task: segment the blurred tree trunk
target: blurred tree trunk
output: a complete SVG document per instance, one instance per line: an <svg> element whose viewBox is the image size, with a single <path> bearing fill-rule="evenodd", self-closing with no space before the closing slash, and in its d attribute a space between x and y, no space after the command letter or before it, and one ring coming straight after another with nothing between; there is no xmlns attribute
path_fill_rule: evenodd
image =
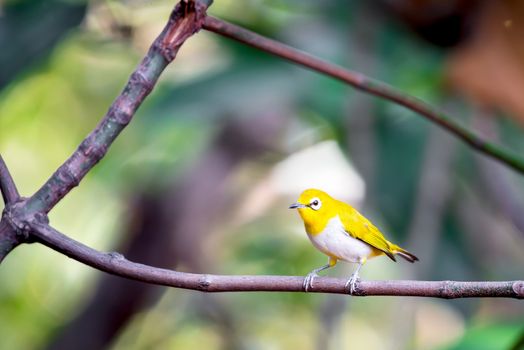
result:
<svg viewBox="0 0 524 350"><path fill-rule="evenodd" d="M481 186L484 190L488 198L497 206L501 213L509 219L517 230L524 236L524 206L524 197L521 189L513 179L513 173L496 161L488 158L481 155L475 154L475 160L480 172L480 178ZM490 139L501 143L497 122L493 114L487 111L477 107L475 115L476 117L475 121L481 132Z"/></svg>
<svg viewBox="0 0 524 350"><path fill-rule="evenodd" d="M410 266L411 278L418 279L429 279L433 274L433 269L438 261L437 254L446 212L453 195L453 166L455 159L457 144L456 140L444 131L433 127L430 131L421 168L421 173L417 187L415 203L408 232L406 247L421 259L416 265ZM395 349L406 349L416 336L414 327L416 314L419 302L401 300L396 306L398 310L398 314L402 313L404 322L393 323L391 334L395 335Z"/></svg>

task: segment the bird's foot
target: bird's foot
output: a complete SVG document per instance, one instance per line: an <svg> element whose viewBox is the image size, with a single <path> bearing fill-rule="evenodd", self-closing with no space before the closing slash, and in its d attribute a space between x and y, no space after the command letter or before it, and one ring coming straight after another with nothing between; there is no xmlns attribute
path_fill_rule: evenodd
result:
<svg viewBox="0 0 524 350"><path fill-rule="evenodd" d="M318 274L315 272L310 272L305 278L303 284L303 288L305 292L308 292L310 288L313 288L313 282L315 277L318 277Z"/></svg>
<svg viewBox="0 0 524 350"><path fill-rule="evenodd" d="M360 281L360 278L357 272L351 275L345 286L346 289L350 295L354 295L353 294L356 290L357 283L361 282Z"/></svg>

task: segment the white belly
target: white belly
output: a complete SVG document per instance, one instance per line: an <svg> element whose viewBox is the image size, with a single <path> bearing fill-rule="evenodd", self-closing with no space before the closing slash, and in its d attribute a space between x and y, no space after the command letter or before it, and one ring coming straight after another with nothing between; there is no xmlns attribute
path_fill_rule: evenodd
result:
<svg viewBox="0 0 524 350"><path fill-rule="evenodd" d="M316 235L307 235L315 247L324 253L328 255L344 261L356 263L360 262L364 258L368 258L373 252L371 247L362 241L352 237L347 233L345 231L339 217L337 216L329 221L325 229L320 233Z"/></svg>

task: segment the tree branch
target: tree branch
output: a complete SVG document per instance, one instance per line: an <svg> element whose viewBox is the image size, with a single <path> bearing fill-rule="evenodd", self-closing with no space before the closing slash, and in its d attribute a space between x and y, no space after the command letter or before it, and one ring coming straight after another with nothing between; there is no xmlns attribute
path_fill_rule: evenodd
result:
<svg viewBox="0 0 524 350"><path fill-rule="evenodd" d="M13 226L10 216L10 210L15 203L21 198L12 177L1 155L0 156L0 188L5 206L0 223L0 264L8 254L22 242L20 237Z"/></svg>
<svg viewBox="0 0 524 350"><path fill-rule="evenodd" d="M7 220L3 219L0 222L0 264L6 256L15 248L22 243L19 237L13 227L9 224Z"/></svg>
<svg viewBox="0 0 524 350"><path fill-rule="evenodd" d="M210 17L206 18L204 13L211 0L197 1L183 1L175 7L165 28L153 44L146 56L131 76L123 92L119 95L97 127L87 137L72 155L30 199L21 200L4 163L0 157L0 186L6 205L0 225L0 261L15 247L23 241L35 240L82 263L108 273L148 283L208 292L243 291L279 291L298 292L303 290L303 277L291 276L226 276L186 273L157 268L128 261L119 253L102 253L73 240L48 225L46 214L74 187L78 184L92 167L103 157L114 140L130 121L138 108L153 88L164 68L173 60L184 41L199 30L205 24L206 28L283 57L346 82L360 89L393 101L425 116L453 133L475 148L502 161L524 173L524 163L520 158L484 141L446 116L419 100L399 92L388 86L371 80L360 74L347 71L281 44L262 37L243 29ZM486 297L524 298L524 281L481 282L427 281L366 281L358 283L355 296L386 295L432 297L443 298ZM325 277L317 280L311 292L320 292L346 294L345 280Z"/></svg>
<svg viewBox="0 0 524 350"><path fill-rule="evenodd" d="M18 191L10 173L1 155L0 156L0 190L2 194L3 200L6 206L11 203L16 202L20 197Z"/></svg>
<svg viewBox="0 0 524 350"><path fill-rule="evenodd" d="M419 114L453 134L475 149L484 154L498 160L521 173L524 173L524 158L499 146L489 142L460 124L447 115L419 99L404 93L384 83L369 78L362 74L348 70L281 43L219 19L208 16L204 20L203 28L221 35L230 38L301 65L344 82L360 90L394 102L407 108Z"/></svg>
<svg viewBox="0 0 524 350"><path fill-rule="evenodd" d="M119 253L102 253L71 239L44 223L30 223L33 236L41 243L73 259L102 271L123 277L154 284L206 292L231 292L248 291L299 292L303 291L303 277L293 276L231 276L187 273L157 268L128 261ZM451 299L456 298L483 297L524 298L524 281L478 282L432 281L362 281L357 284L356 296L409 296L430 297ZM345 286L346 281L341 279L323 277L315 280L315 285L311 291L341 294L347 294Z"/></svg>
<svg viewBox="0 0 524 350"><path fill-rule="evenodd" d="M38 191L27 201L27 209L32 212L49 212L72 188L76 187L90 169L104 156L112 143L131 120L138 108L152 90L165 67L175 58L178 51L187 38L199 31L202 25L206 10L211 0L201 1L180 2L174 9L164 29L151 46L148 53L133 73L124 89L110 107L107 113L97 126L87 137L78 148Z"/></svg>

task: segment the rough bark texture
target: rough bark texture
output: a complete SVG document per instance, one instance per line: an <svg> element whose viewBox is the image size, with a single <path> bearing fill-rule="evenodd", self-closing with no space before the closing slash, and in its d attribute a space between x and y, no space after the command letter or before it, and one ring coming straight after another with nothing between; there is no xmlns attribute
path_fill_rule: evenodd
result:
<svg viewBox="0 0 524 350"><path fill-rule="evenodd" d="M20 239L17 235L14 229L8 224L7 220L3 219L0 223L0 264L4 258L15 248L22 243Z"/></svg>

